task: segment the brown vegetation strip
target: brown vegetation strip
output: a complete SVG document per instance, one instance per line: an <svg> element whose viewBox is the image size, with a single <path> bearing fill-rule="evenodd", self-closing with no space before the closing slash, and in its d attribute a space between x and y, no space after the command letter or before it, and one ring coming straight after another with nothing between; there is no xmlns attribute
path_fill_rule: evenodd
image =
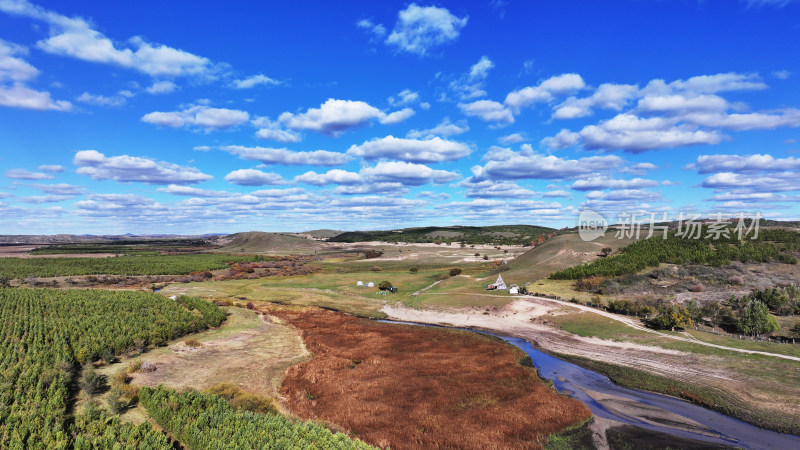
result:
<svg viewBox="0 0 800 450"><path fill-rule="evenodd" d="M494 338L461 331L374 322L330 311L313 308L300 310L272 309L269 313L280 317L301 330L305 343L314 356L310 361L289 368L281 389L289 409L302 418L326 421L345 428L367 442L396 449L413 448L540 448L547 435L588 418L592 415L584 404L555 392L538 377L534 369L520 364L523 352Z"/></svg>

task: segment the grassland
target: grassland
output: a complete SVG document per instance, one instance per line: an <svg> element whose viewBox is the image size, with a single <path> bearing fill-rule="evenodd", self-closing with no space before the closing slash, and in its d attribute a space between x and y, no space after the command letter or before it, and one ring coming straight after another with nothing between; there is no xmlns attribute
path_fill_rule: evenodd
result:
<svg viewBox="0 0 800 450"><path fill-rule="evenodd" d="M461 265L464 274L454 277L449 276L449 270L455 266L443 261L434 261L427 264L419 264L414 261L347 258L321 261L313 264L320 270L312 274L287 277L273 277L250 280L213 281L170 285L162 291L168 295L179 294L196 295L208 298L236 301L250 300L267 301L285 304L327 307L362 316L375 317L385 317L379 310L387 302L398 302L415 306L439 305L488 304L503 305L512 298L487 297L483 295L486 281L474 277L486 274L488 264L483 262ZM381 292L377 286L384 279L400 289L398 293ZM364 283L373 282L375 287L356 286L358 281ZM419 270L415 273L410 272L411 266Z"/></svg>
<svg viewBox="0 0 800 450"><path fill-rule="evenodd" d="M551 317L550 320L558 325L563 329L573 334L585 337L597 337L603 339L619 340L636 338L642 341L651 341L655 340L653 334L647 332L634 329L614 319L587 312L576 312L574 313L562 314Z"/></svg>

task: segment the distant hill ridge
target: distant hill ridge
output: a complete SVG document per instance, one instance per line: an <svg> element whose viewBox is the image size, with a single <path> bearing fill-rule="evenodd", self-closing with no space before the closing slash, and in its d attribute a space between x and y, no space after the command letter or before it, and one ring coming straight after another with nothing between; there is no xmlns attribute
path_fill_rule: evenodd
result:
<svg viewBox="0 0 800 450"><path fill-rule="evenodd" d="M531 225L494 225L492 226L434 226L409 228L389 230L363 231L356 231L344 232L327 240L331 242L351 243L373 241L415 243L433 243L437 242L446 243L451 242L469 244L520 245L530 245L532 240L536 239L539 235L555 233L557 231L553 228Z"/></svg>

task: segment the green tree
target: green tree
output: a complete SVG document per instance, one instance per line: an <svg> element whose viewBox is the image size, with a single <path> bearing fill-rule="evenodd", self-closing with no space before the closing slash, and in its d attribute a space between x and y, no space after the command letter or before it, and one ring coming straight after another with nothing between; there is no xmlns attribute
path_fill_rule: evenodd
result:
<svg viewBox="0 0 800 450"><path fill-rule="evenodd" d="M108 404L111 411L115 414L119 414L123 412L130 404L129 400L125 398L122 392L119 389L115 388L109 392L108 400Z"/></svg>
<svg viewBox="0 0 800 450"><path fill-rule="evenodd" d="M687 302L686 308L690 317L692 321L696 324L701 321L703 316L702 311L696 300L693 298Z"/></svg>
<svg viewBox="0 0 800 450"><path fill-rule="evenodd" d="M456 276L462 273L462 269L457 267L453 268L451 268L449 272L450 276Z"/></svg>
<svg viewBox="0 0 800 450"><path fill-rule="evenodd" d="M659 312L657 316L647 321L648 325L657 329L664 329L685 328L693 326L693 322L687 309L678 305L670 304L672 305L665 305L659 308Z"/></svg>
<svg viewBox="0 0 800 450"><path fill-rule="evenodd" d="M750 299L744 307L738 322L738 329L740 333L758 336L776 331L780 328L777 321L769 312L767 305L758 300Z"/></svg>
<svg viewBox="0 0 800 450"><path fill-rule="evenodd" d="M93 396L103 391L106 386L106 381L105 376L98 374L90 362L83 366L82 374L79 383L80 387L90 395Z"/></svg>
<svg viewBox="0 0 800 450"><path fill-rule="evenodd" d="M717 327L721 325L724 314L723 310L728 308L722 305L717 301L712 301L704 304L701 309L701 316L709 319L713 328Z"/></svg>
<svg viewBox="0 0 800 450"><path fill-rule="evenodd" d="M391 289L392 285L393 286L391 282L386 280L382 281L381 281L378 286L380 290L384 291L387 290Z"/></svg>
<svg viewBox="0 0 800 450"><path fill-rule="evenodd" d="M774 288L769 288L762 291L760 290L753 292L752 297L768 306L770 311L778 311L788 304L789 300L789 295L784 290L772 287Z"/></svg>

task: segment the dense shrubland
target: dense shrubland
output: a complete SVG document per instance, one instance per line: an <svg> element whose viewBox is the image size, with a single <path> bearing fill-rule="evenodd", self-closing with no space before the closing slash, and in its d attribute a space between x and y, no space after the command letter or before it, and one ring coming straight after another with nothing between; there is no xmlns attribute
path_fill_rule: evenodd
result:
<svg viewBox="0 0 800 450"><path fill-rule="evenodd" d="M308 265L308 262L312 261L314 257L306 255L298 256L263 257L256 261L241 261L236 263L230 264L228 270L213 277L216 280L243 279L253 279L270 276L285 276L306 275L315 272L318 268ZM203 279L198 279L197 273L193 273L194 278L193 281L201 281L212 278L210 273L201 273Z"/></svg>
<svg viewBox="0 0 800 450"><path fill-rule="evenodd" d="M650 267L655 267L662 263L719 266L735 261L748 262L764 262L773 261L789 264L797 264L797 259L791 254L800 250L800 233L777 229L761 229L756 240L745 239L740 241L733 233L728 237L722 236L717 240L706 237L709 229L703 227L700 239L683 238L676 235L676 231L671 232L666 240L657 236L637 241L623 248L618 254L595 260L593 262L572 267L553 273L549 278L562 280L567 279L578 280L595 276L611 277L635 273Z"/></svg>

